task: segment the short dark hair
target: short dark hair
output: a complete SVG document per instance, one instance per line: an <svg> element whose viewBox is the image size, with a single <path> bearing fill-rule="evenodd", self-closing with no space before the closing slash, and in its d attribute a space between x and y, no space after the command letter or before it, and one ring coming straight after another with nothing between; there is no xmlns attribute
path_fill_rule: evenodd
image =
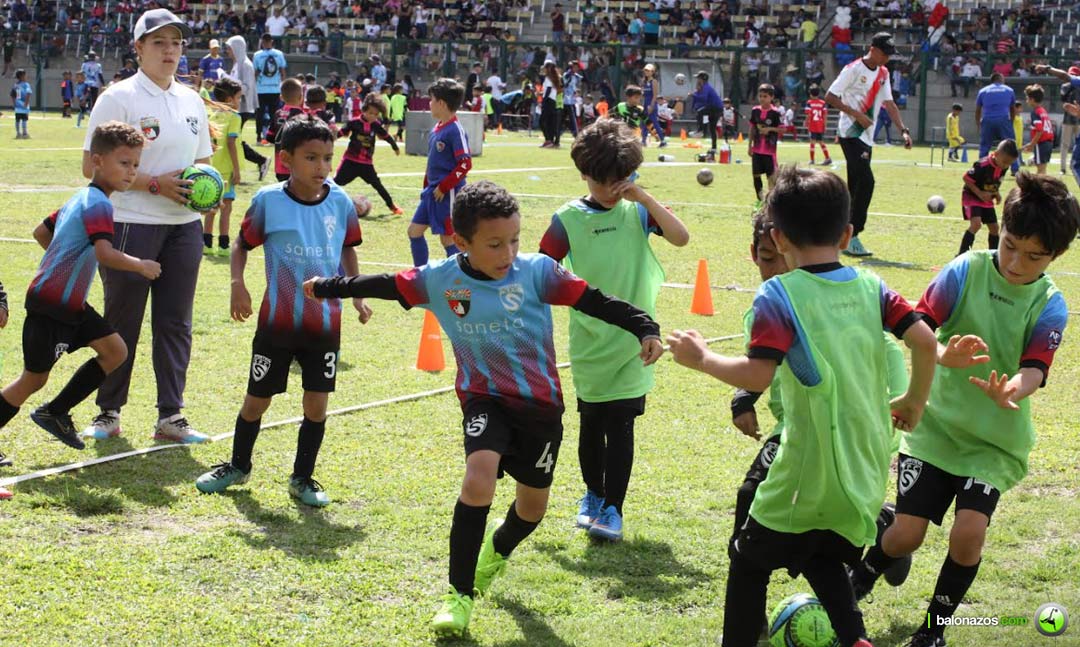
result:
<svg viewBox="0 0 1080 647"><path fill-rule="evenodd" d="M464 88L460 83L453 79L449 78L440 78L428 87L428 96L434 99L444 101L451 112L456 112L461 106L464 96Z"/></svg>
<svg viewBox="0 0 1080 647"><path fill-rule="evenodd" d="M1025 87L1024 92L1027 98L1037 103L1041 103L1044 100L1045 94L1043 87L1039 84L1032 84Z"/></svg>
<svg viewBox="0 0 1080 647"><path fill-rule="evenodd" d="M242 87L239 82L229 77L223 77L216 82L214 88L213 95L214 101L223 102L228 100L235 96L242 91Z"/></svg>
<svg viewBox="0 0 1080 647"><path fill-rule="evenodd" d="M808 91L810 96L814 97L818 97L820 94L820 87L816 84L811 85Z"/></svg>
<svg viewBox="0 0 1080 647"><path fill-rule="evenodd" d="M333 143L335 139L334 133L324 121L313 115L307 114L299 114L286 121L279 135L279 139L282 150L291 153L298 147L309 141L316 140Z"/></svg>
<svg viewBox="0 0 1080 647"><path fill-rule="evenodd" d="M305 99L305 103L312 104L325 103L327 99L327 94L325 89L320 85L312 85L307 87Z"/></svg>
<svg viewBox="0 0 1080 647"><path fill-rule="evenodd" d="M753 214L752 219L753 232L752 241L754 249L759 249L762 240L770 239L770 232L774 228L774 224L767 210L765 209L760 209Z"/></svg>
<svg viewBox="0 0 1080 647"><path fill-rule="evenodd" d="M103 123L94 130L91 140L90 151L93 154L105 155L118 148L125 147L142 149L145 139L142 133L130 124L114 120Z"/></svg>
<svg viewBox="0 0 1080 647"><path fill-rule="evenodd" d="M1065 252L1076 237L1080 223L1080 205L1061 180L1050 175L1036 175L1021 171L1016 177L1017 186L1011 190L1004 202L1002 222L1006 231L1020 238L1037 237L1055 258Z"/></svg>
<svg viewBox="0 0 1080 647"><path fill-rule="evenodd" d="M996 152L1014 158L1018 158L1020 154L1018 144L1012 139L1005 139L1000 142L996 148Z"/></svg>
<svg viewBox="0 0 1080 647"><path fill-rule="evenodd" d="M636 85L628 85L623 92L628 99L630 97L643 95L643 91L642 88Z"/></svg>
<svg viewBox="0 0 1080 647"><path fill-rule="evenodd" d="M954 103L952 106L952 110L956 110L961 111L963 110L963 106L959 103Z"/></svg>
<svg viewBox="0 0 1080 647"><path fill-rule="evenodd" d="M1004 80L1003 74L996 72L990 76L990 83L998 83Z"/></svg>
<svg viewBox="0 0 1080 647"><path fill-rule="evenodd" d="M266 32L261 35L260 41L273 41L273 36L268 32Z"/></svg>
<svg viewBox="0 0 1080 647"><path fill-rule="evenodd" d="M841 179L833 173L814 169L805 169L790 165L782 165L776 173L774 185L766 197L766 209L775 226L797 247L837 245L850 221L850 197L847 187Z"/></svg>
<svg viewBox="0 0 1080 647"><path fill-rule="evenodd" d="M25 77L26 75L26 70L20 68L15 71L15 78L17 79L21 79Z"/></svg>
<svg viewBox="0 0 1080 647"><path fill-rule="evenodd" d="M762 93L763 92L771 96L776 97L776 89L772 84L768 83L763 83L758 86L757 93Z"/></svg>
<svg viewBox="0 0 1080 647"><path fill-rule="evenodd" d="M571 156L579 172L602 184L626 179L643 163L643 154L639 136L622 121L614 119L600 119L582 130L575 139L571 149Z"/></svg>
<svg viewBox="0 0 1080 647"><path fill-rule="evenodd" d="M400 83L394 83L392 87L392 91L401 92L403 92L403 85Z"/></svg>
<svg viewBox="0 0 1080 647"><path fill-rule="evenodd" d="M377 95L369 93L365 98L362 104L361 111L365 111L373 107L377 109L381 114L385 114L387 111L387 107L385 101Z"/></svg>
<svg viewBox="0 0 1080 647"><path fill-rule="evenodd" d="M303 88L302 84L294 78L288 78L283 80L280 86L280 95L283 97L298 98L302 98L301 95Z"/></svg>
<svg viewBox="0 0 1080 647"><path fill-rule="evenodd" d="M519 209L516 199L504 188L488 180L468 184L455 195L452 210L452 222L454 231L470 242L477 231L479 221L500 218L509 218L518 213Z"/></svg>

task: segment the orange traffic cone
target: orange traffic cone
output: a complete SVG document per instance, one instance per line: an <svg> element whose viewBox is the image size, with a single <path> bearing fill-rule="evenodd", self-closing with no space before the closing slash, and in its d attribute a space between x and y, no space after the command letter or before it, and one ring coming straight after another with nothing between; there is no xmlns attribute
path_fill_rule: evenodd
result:
<svg viewBox="0 0 1080 647"><path fill-rule="evenodd" d="M700 315L713 316L714 310L707 264L706 259L700 259L698 265L691 308L691 313Z"/></svg>
<svg viewBox="0 0 1080 647"><path fill-rule="evenodd" d="M431 311L425 309L425 315L416 366L417 370L433 372L438 372L445 369L445 362L442 345L441 330L437 319Z"/></svg>
<svg viewBox="0 0 1080 647"><path fill-rule="evenodd" d="M744 141L743 136L741 132L739 132L737 138L737 143L741 143Z"/></svg>
<svg viewBox="0 0 1080 647"><path fill-rule="evenodd" d="M688 137L685 128L681 128L680 131L680 140L682 141L686 141Z"/></svg>
<svg viewBox="0 0 1080 647"><path fill-rule="evenodd" d="M497 125L497 133L498 135L502 135L503 133L503 128L500 122Z"/></svg>

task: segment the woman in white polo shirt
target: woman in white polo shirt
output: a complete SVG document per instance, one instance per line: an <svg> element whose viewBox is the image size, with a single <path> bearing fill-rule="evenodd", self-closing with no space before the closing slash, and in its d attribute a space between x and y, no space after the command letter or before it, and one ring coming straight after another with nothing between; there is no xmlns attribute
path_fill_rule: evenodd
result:
<svg viewBox="0 0 1080 647"><path fill-rule="evenodd" d="M114 119L137 126L148 140L142 152L137 180L128 191L113 194L115 232L114 245L128 253L160 262L163 270L159 278L150 282L135 273L101 269L104 288L104 316L119 333L130 350L128 360L103 383L96 398L101 411L84 435L106 438L120 433L120 409L126 404L137 345L148 298L152 298L151 321L153 340L152 355L157 387L158 422L154 426L154 438L187 443L206 441L208 437L195 431L181 413L192 339L192 308L203 245L201 215L186 208L190 182L178 178L183 169L197 162L208 162L212 152L205 104L194 90L174 80L184 40L192 36L191 28L165 8L146 11L137 21L133 35L141 69L132 77L108 87L100 96L92 112L84 146L83 175L91 177L90 140L97 125Z"/></svg>

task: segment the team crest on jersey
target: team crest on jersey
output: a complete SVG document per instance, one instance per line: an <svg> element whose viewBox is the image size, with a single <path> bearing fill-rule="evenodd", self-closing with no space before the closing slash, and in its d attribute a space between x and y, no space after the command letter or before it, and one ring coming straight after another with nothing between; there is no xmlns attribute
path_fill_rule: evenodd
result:
<svg viewBox="0 0 1080 647"><path fill-rule="evenodd" d="M145 138L150 141L156 140L160 133L160 125L159 120L155 117L142 117L140 120L140 128Z"/></svg>
<svg viewBox="0 0 1080 647"><path fill-rule="evenodd" d="M251 370L253 379L257 382L261 381L267 374L271 365L271 361L268 357L258 354L254 354L252 360L252 365Z"/></svg>
<svg viewBox="0 0 1080 647"><path fill-rule="evenodd" d="M774 441L769 441L764 444L761 451L761 460L762 466L766 468L770 467L775 458L780 444Z"/></svg>
<svg viewBox="0 0 1080 647"><path fill-rule="evenodd" d="M436 144L436 148L437 152L443 152L445 149L445 142L441 141L437 141Z"/></svg>
<svg viewBox="0 0 1080 647"><path fill-rule="evenodd" d="M59 359L64 353L68 351L69 345L66 343L58 343L55 347L54 351L55 353L55 359Z"/></svg>
<svg viewBox="0 0 1080 647"><path fill-rule="evenodd" d="M1054 350L1058 349L1062 340L1062 335L1061 331L1055 330L1051 330L1048 334L1047 342L1047 346L1048 350Z"/></svg>
<svg viewBox="0 0 1080 647"><path fill-rule="evenodd" d="M189 116L185 118L190 130L193 135L198 134L199 130L199 118L196 116Z"/></svg>
<svg viewBox="0 0 1080 647"><path fill-rule="evenodd" d="M337 222L335 216L324 216L323 221L327 238L332 238L336 230Z"/></svg>
<svg viewBox="0 0 1080 647"><path fill-rule="evenodd" d="M471 290L466 288L461 289L447 289L444 294L449 307L454 314L463 319L468 314L471 303Z"/></svg>
<svg viewBox="0 0 1080 647"><path fill-rule="evenodd" d="M510 313L514 313L519 310L524 300L524 290L521 284L515 283L504 286L499 289L499 298L505 310Z"/></svg>
<svg viewBox="0 0 1080 647"><path fill-rule="evenodd" d="M921 473L923 466L923 462L917 459L908 457L902 461L899 467L898 490L900 494L906 494L917 481Z"/></svg>
<svg viewBox="0 0 1080 647"><path fill-rule="evenodd" d="M488 416L485 412L474 416L465 423L464 433L471 437L478 437L485 431L488 421Z"/></svg>

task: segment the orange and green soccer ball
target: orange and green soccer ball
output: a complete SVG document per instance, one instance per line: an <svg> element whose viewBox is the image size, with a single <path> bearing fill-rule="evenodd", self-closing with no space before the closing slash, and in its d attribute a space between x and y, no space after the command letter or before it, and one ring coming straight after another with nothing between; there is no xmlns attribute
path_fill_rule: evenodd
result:
<svg viewBox="0 0 1080 647"><path fill-rule="evenodd" d="M189 187L191 193L187 207L195 212L205 212L215 209L219 206L225 189L224 182L218 171L208 164L196 164L184 169L180 179L189 180L193 183Z"/></svg>
<svg viewBox="0 0 1080 647"><path fill-rule="evenodd" d="M824 608L816 598L806 592L787 597L775 607L770 615L768 624L769 644L773 647L839 647L839 642Z"/></svg>

